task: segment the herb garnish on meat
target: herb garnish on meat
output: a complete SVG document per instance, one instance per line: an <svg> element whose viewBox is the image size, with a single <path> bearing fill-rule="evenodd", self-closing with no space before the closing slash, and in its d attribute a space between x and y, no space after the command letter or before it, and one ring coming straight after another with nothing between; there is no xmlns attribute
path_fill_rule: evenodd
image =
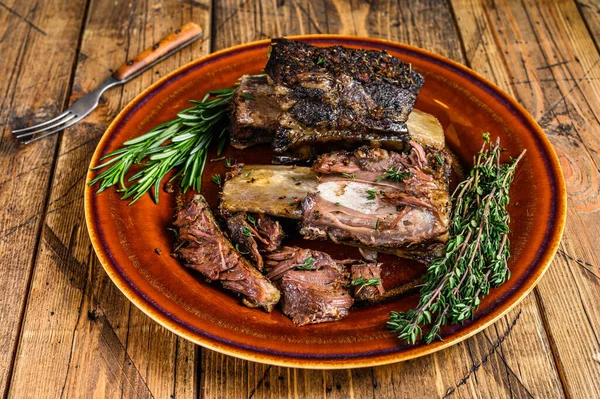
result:
<svg viewBox="0 0 600 399"><path fill-rule="evenodd" d="M246 226L243 226L242 229L243 235L249 237L251 237L253 235L252 231L253 230Z"/></svg>
<svg viewBox="0 0 600 399"><path fill-rule="evenodd" d="M426 272L418 306L406 312L392 312L387 325L394 333L399 333L398 338L412 344L422 337L427 344L440 337L438 333L442 325L459 323L471 318L484 297L488 294L491 287L498 287L510 278L510 271L506 262L509 257L509 215L506 208L509 202L509 189L518 163L523 156L525 151L515 160L502 164L499 159L501 151L499 140L490 145L489 134L484 134L485 143L475 159L474 166L466 180L459 184L453 195L454 205L450 230L450 237L446 247L446 255L433 261ZM422 326L432 324L431 330L423 335Z"/></svg>
<svg viewBox="0 0 600 399"><path fill-rule="evenodd" d="M222 179L220 175L218 174L214 174L216 175L212 175L211 179L213 183L218 184L216 185L221 185L222 183Z"/></svg>
<svg viewBox="0 0 600 399"><path fill-rule="evenodd" d="M309 257L306 258L303 264L296 267L296 269L301 270L310 270L313 266L315 262L314 258L313 258L309 256Z"/></svg>
<svg viewBox="0 0 600 399"><path fill-rule="evenodd" d="M361 277L355 279L351 281L351 285L354 286L358 286L362 287L369 286L373 286L377 285L381 283L381 279L379 278L375 278L365 279L365 278L361 276Z"/></svg>
<svg viewBox="0 0 600 399"><path fill-rule="evenodd" d="M396 169L392 167L390 167L390 168L386 170L384 174L377 179L377 183L384 179L392 180L393 181L402 182L412 176L412 172L409 170Z"/></svg>

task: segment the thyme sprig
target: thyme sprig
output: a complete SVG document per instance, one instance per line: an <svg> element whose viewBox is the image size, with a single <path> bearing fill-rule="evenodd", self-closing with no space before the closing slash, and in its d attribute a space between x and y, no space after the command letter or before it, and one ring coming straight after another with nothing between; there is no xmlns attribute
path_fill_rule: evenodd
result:
<svg viewBox="0 0 600 399"><path fill-rule="evenodd" d="M398 182L402 182L408 179L412 176L412 172L409 170L404 170L400 168L395 169L394 167L390 167L377 179L377 183L384 179L386 179Z"/></svg>
<svg viewBox="0 0 600 399"><path fill-rule="evenodd" d="M154 202L158 203L161 182L167 173L176 168L182 168L171 180L181 175L181 185L185 193L190 188L200 191L202 182L202 173L207 160L208 148L216 141L218 156L223 151L227 138L228 112L235 88L227 88L208 92L201 101L189 100L195 105L178 113L176 118L159 125L141 136L125 142L122 147L101 158L102 163L91 169L96 170L107 168L92 180L89 185L100 183L98 193L117 184L118 191L123 193L122 199L131 199L130 205L134 203L153 187ZM136 164L141 169L126 180L129 169Z"/></svg>
<svg viewBox="0 0 600 399"><path fill-rule="evenodd" d="M450 237L447 243L445 256L434 260L429 266L425 275L418 306L406 312L392 312L387 325L394 332L399 334L398 338L412 344L422 338L428 344L437 338L442 339L438 334L443 325L459 323L473 317L482 299L488 294L491 287L498 287L510 278L510 271L507 265L510 246L508 237L509 229L509 215L506 209L509 202L509 189L513 179L516 167L525 152L521 153L517 159L501 164L500 159L501 148L498 140L491 144L486 133L482 148L474 160L474 166L466 180L459 184L452 196L454 204L449 230ZM423 325L431 325L430 329L425 335L422 329Z"/></svg>
<svg viewBox="0 0 600 399"><path fill-rule="evenodd" d="M296 269L301 270L309 270L313 267L315 262L314 258L310 257L307 257L302 265L300 265L296 266Z"/></svg>
<svg viewBox="0 0 600 399"><path fill-rule="evenodd" d="M351 281L351 285L354 286L358 286L362 287L369 286L375 286L380 284L382 279L378 278L372 278L366 279L365 277L361 276Z"/></svg>

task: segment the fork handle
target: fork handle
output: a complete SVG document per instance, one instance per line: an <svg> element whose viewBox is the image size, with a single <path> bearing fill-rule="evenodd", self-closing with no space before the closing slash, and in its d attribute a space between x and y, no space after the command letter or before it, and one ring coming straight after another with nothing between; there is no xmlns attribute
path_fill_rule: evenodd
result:
<svg viewBox="0 0 600 399"><path fill-rule="evenodd" d="M202 35L203 31L201 27L195 23L189 22L168 35L160 41L142 52L135 57L124 64L113 73L113 77L120 81L125 81L129 79L153 65L160 60L167 57L198 38Z"/></svg>

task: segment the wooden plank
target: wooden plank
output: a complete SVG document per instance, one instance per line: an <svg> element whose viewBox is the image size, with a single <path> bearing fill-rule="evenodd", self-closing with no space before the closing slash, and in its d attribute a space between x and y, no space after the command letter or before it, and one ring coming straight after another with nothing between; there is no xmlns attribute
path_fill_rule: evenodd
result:
<svg viewBox="0 0 600 399"><path fill-rule="evenodd" d="M600 5L596 2L592 0L577 0L576 3L587 27L589 32L590 37L594 40L597 49L600 49Z"/></svg>
<svg viewBox="0 0 600 399"><path fill-rule="evenodd" d="M551 345L567 394L574 397L597 397L600 393L600 369L597 362L599 341L600 311L597 304L600 299L598 262L600 250L595 243L599 234L600 185L598 179L600 132L599 119L600 57L574 1L528 1L520 2L496 1L493 8L486 1L470 0L453 0L453 6L471 65L497 81L529 110L544 129L559 155L565 175L569 201L568 219L564 237L557 258L536 290L536 296L543 311L544 324L552 340ZM483 53L480 48L492 49Z"/></svg>
<svg viewBox="0 0 600 399"><path fill-rule="evenodd" d="M24 322L10 397L57 397L62 396L93 397L195 397L195 349L193 344L177 337L145 316L120 293L108 278L93 253L85 226L83 211L84 180L89 160L102 133L121 108L152 82L179 66L208 52L208 41L199 41L124 86L106 93L98 109L82 122L65 133L61 142L48 209ZM109 7L101 1L91 1L77 66L71 102L93 89L109 76L111 68L115 68L187 21L197 22L210 33L210 2L201 0L188 5L175 1L116 2Z"/></svg>
<svg viewBox="0 0 600 399"><path fill-rule="evenodd" d="M276 375L290 376L293 389L289 396L302 397L441 397L448 393L467 396L500 397L522 396L561 397L563 393L535 298L530 296L514 311L495 326L461 344L434 355L399 364L359 370L327 371L322 372L272 367ZM407 43L431 50L461 62L465 61L451 11L447 4L437 1L417 1L394 4L387 2L362 3L338 0L319 4L296 1L275 4L270 1L239 4L233 1L220 2L215 11L215 48L222 48L254 39L312 32L373 36ZM272 371L264 374L259 371L267 367L248 362L243 363L245 371L222 376L228 369L218 368L217 363L226 358L221 355L208 355L202 358L203 379L211 388L205 391L206 397L236 397L237 391L217 384L214 373L234 387L242 384L246 377L254 397L276 396L278 391L273 388ZM528 355L524 357L522 345L526 345ZM257 378L265 374L267 379Z"/></svg>
<svg viewBox="0 0 600 399"><path fill-rule="evenodd" d="M76 60L75 51L80 35L85 7L85 0L58 3L49 1L21 2L8 0L0 3L0 136L0 225L0 289L3 295L0 304L0 393L5 394L8 388L23 313L41 225L46 207L47 189L50 183L53 161L55 157L57 136L23 148L12 138L10 128L24 127L45 120L62 112L70 87L72 70ZM43 53L44 62L38 61Z"/></svg>

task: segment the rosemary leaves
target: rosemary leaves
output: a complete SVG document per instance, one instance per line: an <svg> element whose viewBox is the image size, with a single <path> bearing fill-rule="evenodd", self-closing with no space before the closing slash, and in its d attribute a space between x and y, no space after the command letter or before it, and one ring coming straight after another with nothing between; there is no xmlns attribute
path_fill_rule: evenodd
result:
<svg viewBox="0 0 600 399"><path fill-rule="evenodd" d="M504 164L500 163L501 148L498 140L491 145L488 134L484 134L484 144L474 161L474 166L466 180L459 184L453 195L453 211L445 257L434 260L429 266L424 278L419 304L416 308L405 312L392 312L387 325L394 332L399 334L398 338L412 344L422 338L428 344L439 337L438 333L443 325L459 323L471 318L484 297L488 294L491 287L498 287L510 278L510 271L506 263L509 256L509 215L506 209L509 202L509 189L518 163L525 151L516 159ZM432 325L425 335L422 329L423 325Z"/></svg>
<svg viewBox="0 0 600 399"><path fill-rule="evenodd" d="M190 101L195 105L178 113L176 118L157 126L142 136L125 142L121 148L101 158L105 162L93 168L93 170L107 168L91 181L89 185L100 183L98 193L118 184L118 191L123 193L122 199L131 199L130 205L134 203L153 187L154 199L158 204L161 182L167 173L176 168L182 168L171 180L180 175L184 192L191 187L199 192L201 188L202 174L207 158L208 149L213 143L217 142L217 152L219 156L226 144L227 136L228 112L235 87L213 91L206 94L202 101ZM139 171L126 180L126 176L133 165L139 166Z"/></svg>

